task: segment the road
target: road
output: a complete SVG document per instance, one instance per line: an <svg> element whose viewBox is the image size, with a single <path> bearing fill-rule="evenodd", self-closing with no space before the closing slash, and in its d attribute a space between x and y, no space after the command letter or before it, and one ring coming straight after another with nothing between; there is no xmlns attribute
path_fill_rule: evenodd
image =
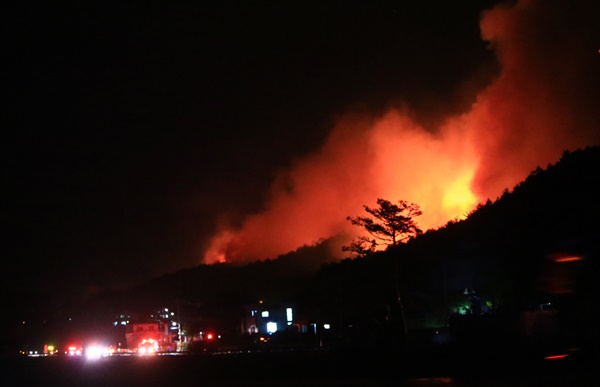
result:
<svg viewBox="0 0 600 387"><path fill-rule="evenodd" d="M454 354L430 353L411 354L359 353L336 353L325 351L277 351L257 353L228 353L207 355L119 356L104 357L93 361L82 357L53 356L43 357L15 357L2 359L2 385L6 387L19 386L84 386L88 387L185 386L405 386L529 386L535 385L552 386L596 386L591 377L594 373L597 358L574 355L561 359L524 362L517 356L506 354L497 357L459 358Z"/></svg>

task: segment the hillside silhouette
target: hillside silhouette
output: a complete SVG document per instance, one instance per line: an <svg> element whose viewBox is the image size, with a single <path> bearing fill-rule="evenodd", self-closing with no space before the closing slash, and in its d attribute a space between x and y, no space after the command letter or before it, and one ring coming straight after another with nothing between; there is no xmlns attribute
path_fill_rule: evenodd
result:
<svg viewBox="0 0 600 387"><path fill-rule="evenodd" d="M436 230L431 230L405 244L366 257L333 261L326 240L316 246L306 246L278 258L244 265L225 264L202 265L164 276L132 290L119 299L123 308L127 304L148 310L161 304L193 305L184 312L199 315L200 322L229 325L235 331L244 306L262 300L294 303L308 319L333 322L339 326L372 331L377 327L387 333L385 326L395 324L398 330L413 331L448 326L450 317L470 307L465 291L473 292L485 302L491 312L517 319L521 312L549 303L568 313L572 324L598 319L597 287L600 204L600 147L589 147L581 150L566 151L556 163L534 169L526 179L500 196L482 203L463 220L450 222ZM559 257L577 257L578 261L565 264L557 263ZM595 338L594 329L588 324L579 328ZM371 338L371 344L388 337Z"/></svg>
<svg viewBox="0 0 600 387"><path fill-rule="evenodd" d="M519 283L520 288L514 291L533 290L533 279L541 263L556 255L579 255L585 258L586 264L593 265L598 253L600 202L600 147L589 147L584 149L564 153L559 161L544 168L538 167L525 180L496 198L481 204L463 220L450 222L436 230L431 230L405 244L365 259L359 258L337 262L331 260L326 240L314 247L307 246L277 258L241 266L232 264L202 265L159 278L133 290L140 292L158 292L170 297L193 295L201 297L209 294L216 298L251 299L258 297L285 297L302 291L302 283L346 266L355 265L364 270L365 265L379 266L379 261L396 261L400 283L411 278L406 284L431 277L435 273L429 273L425 277L415 276L411 269L430 271L441 264L447 263L447 280L452 281L452 265L473 264L472 274L462 276L463 283L456 289L487 287L487 274L499 275L499 270L515 282L531 280L531 289L524 283ZM420 283L415 289L426 288L425 283Z"/></svg>
<svg viewBox="0 0 600 387"><path fill-rule="evenodd" d="M164 306L176 309L184 324L196 330L216 327L230 336L240 335L240 321L247 306L264 300L270 304L286 303L294 305L297 314L307 321L329 323L338 328L330 345L344 348L395 347L420 339L431 342L433 332L454 331L457 338L485 320L465 320L470 316L489 315L485 328L495 327L496 342L518 336L523 313L543 309L547 305L560 312L560 329L579 346L583 340L590 345L600 345L600 337L595 326L600 316L598 301L598 258L600 235L600 146L566 152L556 163L534 169L526 179L500 196L482 203L463 220L450 221L442 227L428 231L404 244L362 258L332 259L330 241L325 240L315 246L305 246L277 258L241 265L227 263L197 266L166 275L131 289L101 294L93 298L67 305L54 312L55 317L70 313L95 326L109 323L116 314L126 312L134 318L141 318ZM468 340L494 342L480 332Z"/></svg>

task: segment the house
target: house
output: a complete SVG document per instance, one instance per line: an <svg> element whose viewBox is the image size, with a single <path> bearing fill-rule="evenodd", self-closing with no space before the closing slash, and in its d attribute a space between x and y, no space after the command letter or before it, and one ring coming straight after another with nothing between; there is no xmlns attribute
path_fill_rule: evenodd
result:
<svg viewBox="0 0 600 387"><path fill-rule="evenodd" d="M169 329L169 325L159 321L142 321L130 324L125 335L127 346L129 350L137 351L141 348L146 348L149 342L153 344L150 347L152 351L165 352L174 351L176 346L173 341L173 335Z"/></svg>
<svg viewBox="0 0 600 387"><path fill-rule="evenodd" d="M295 308L290 304L267 304L260 300L258 304L247 305L242 324L242 333L247 334L272 334L278 331L288 330L293 329L302 332L306 332L306 326L300 322L295 312Z"/></svg>

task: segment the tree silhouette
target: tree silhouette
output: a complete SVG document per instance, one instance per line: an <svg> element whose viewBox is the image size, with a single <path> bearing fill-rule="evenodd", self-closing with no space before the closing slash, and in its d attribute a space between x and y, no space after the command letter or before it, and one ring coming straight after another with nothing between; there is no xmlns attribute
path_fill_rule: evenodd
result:
<svg viewBox="0 0 600 387"><path fill-rule="evenodd" d="M377 207L373 208L365 205L364 208L371 216L346 217L352 224L364 228L373 238L361 236L352 241L350 245L342 247L343 251L353 252L359 256L365 256L373 253L377 247L383 244L389 246L395 246L399 243L422 233L413 218L422 215L419 205L401 199L398 204L394 204L387 200L378 197L377 202Z"/></svg>

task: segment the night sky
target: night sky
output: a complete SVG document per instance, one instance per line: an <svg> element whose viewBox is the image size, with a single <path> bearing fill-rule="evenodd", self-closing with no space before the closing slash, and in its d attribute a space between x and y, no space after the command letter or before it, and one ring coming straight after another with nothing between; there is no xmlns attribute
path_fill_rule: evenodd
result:
<svg viewBox="0 0 600 387"><path fill-rule="evenodd" d="M505 186L520 181L534 167L556 161L564 149L598 143L598 8L594 1L550 2L527 1L498 8L499 21L489 16L486 34L498 37L497 45L483 39L479 17L499 1L476 1L318 1L233 1L150 4L127 2L16 2L3 6L3 120L4 220L8 227L4 237L3 288L71 289L91 293L114 286L123 287L205 262L205 253L226 229L236 243L227 242L222 251L233 261L273 258L298 247L347 233L334 219L315 234L294 239L273 231L278 216L308 229L317 212L340 221L390 192L380 180L367 179L358 165L342 170L346 156L359 159L372 150L361 148L364 133L374 133L378 121L395 108L423 134L441 134L450 117L464 117L465 128L486 121L486 129L469 132L474 144L485 144L485 150L449 156L454 160L476 159L474 201L499 194ZM521 113L544 117L541 106L553 109L554 118L532 123L524 119L496 124L473 106L499 106L512 101L532 103ZM304 201L309 180L322 189L347 175L352 186L339 188L356 202L339 193L304 213L316 197L329 197L321 191ZM482 170L499 154L506 165L489 173ZM547 128L551 132L514 136L527 131L528 125ZM515 85L523 86L524 94L501 94ZM500 117L521 117L507 107L498 112ZM423 163L404 162L403 170L418 170ZM553 146L535 143L541 138L557 139ZM340 203L340 214L326 212L334 203ZM455 150L467 142L463 138L449 147ZM321 168L332 160L339 160L335 167ZM277 247L260 251L255 245ZM552 129L555 121L567 129ZM500 35L503 27L515 34ZM283 192L294 199L279 200ZM522 77L515 69L531 71ZM390 200L405 199L400 192ZM402 134L389 137L402 142ZM420 203L420 195L407 198ZM490 183L497 176L511 176ZM534 80L530 87L521 80Z"/></svg>

